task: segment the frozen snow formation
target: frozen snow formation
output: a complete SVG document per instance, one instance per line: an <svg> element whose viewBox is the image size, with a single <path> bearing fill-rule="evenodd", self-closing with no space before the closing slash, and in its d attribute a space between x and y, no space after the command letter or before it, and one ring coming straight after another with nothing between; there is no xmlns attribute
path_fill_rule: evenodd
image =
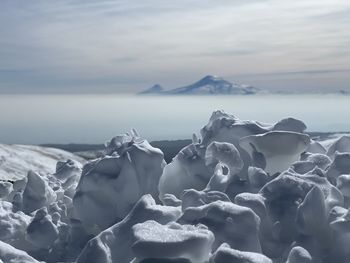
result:
<svg viewBox="0 0 350 263"><path fill-rule="evenodd" d="M141 196L145 194L151 194L158 199L158 184L165 162L163 158L163 154L160 150L153 147L145 140L141 139L134 131L131 135L127 134L115 137L107 145L107 155L99 159L93 161L84 166L82 174L73 199L74 207L77 218L81 220L84 224L92 227L96 226L102 230L122 220L128 213Z"/></svg>
<svg viewBox="0 0 350 263"><path fill-rule="evenodd" d="M293 118L286 118L271 124L240 119L222 111L215 111L200 132L193 135L192 143L180 150L170 163L166 164L161 150L153 147L134 130L129 133L116 136L107 143L103 157L85 162L71 155L63 155L48 169L42 156L22 150L16 149L18 153L1 157L5 145L0 148L0 263L62 262L69 263L232 263L350 263L350 136L343 136L326 143L318 138L311 138L303 122Z"/></svg>
<svg viewBox="0 0 350 263"><path fill-rule="evenodd" d="M15 248L10 245L0 241L0 262L3 263L40 263L40 262L36 260L25 252L21 250Z"/></svg>
<svg viewBox="0 0 350 263"><path fill-rule="evenodd" d="M89 241L80 255L77 261L79 263L92 263L97 262L101 263L120 262L129 262L135 257L131 250L133 243L133 236L132 227L137 224L150 220L164 224L175 220L181 215L181 209L176 207L157 205L151 195L145 195L138 201L128 215L120 222L103 231L94 238Z"/></svg>
<svg viewBox="0 0 350 263"><path fill-rule="evenodd" d="M241 251L233 249L231 249L229 245L225 243L223 243L213 254L210 261L212 263L226 263L230 262L245 263L273 263L272 260L265 256L259 253Z"/></svg>
<svg viewBox="0 0 350 263"><path fill-rule="evenodd" d="M203 225L184 225L173 222L166 225L160 224L154 221L145 221L147 222L137 224L133 226L133 237L135 241L132 246L132 250L136 256L136 263L146 259L156 259L160 260L169 259L186 259L190 262L197 263L205 262L209 259L214 239L214 235L209 231L207 227Z"/></svg>

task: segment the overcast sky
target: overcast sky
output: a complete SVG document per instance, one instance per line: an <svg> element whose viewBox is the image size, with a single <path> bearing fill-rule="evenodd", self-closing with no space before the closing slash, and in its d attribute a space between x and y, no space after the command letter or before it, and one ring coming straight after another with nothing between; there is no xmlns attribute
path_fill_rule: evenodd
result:
<svg viewBox="0 0 350 263"><path fill-rule="evenodd" d="M0 0L0 93L27 93L134 92L146 88L155 83L160 83L166 88L172 88L191 83L208 74L220 75L228 80L274 90L329 90L350 89L350 0L187 0L176 0L172 1L158 0L70 0L51 1L45 0Z"/></svg>

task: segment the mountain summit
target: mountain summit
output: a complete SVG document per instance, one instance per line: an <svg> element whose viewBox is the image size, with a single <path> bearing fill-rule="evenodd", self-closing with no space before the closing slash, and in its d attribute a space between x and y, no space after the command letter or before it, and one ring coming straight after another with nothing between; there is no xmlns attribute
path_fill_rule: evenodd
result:
<svg viewBox="0 0 350 263"><path fill-rule="evenodd" d="M158 84L156 84L154 85L150 88L146 90L139 93L140 94L147 94L162 93L164 90L162 86Z"/></svg>
<svg viewBox="0 0 350 263"><path fill-rule="evenodd" d="M249 95L259 93L260 89L247 85L243 85L230 82L222 78L217 76L208 75L196 82L187 86L182 87L169 90L155 89L156 85L147 90L138 94L153 94L176 95Z"/></svg>

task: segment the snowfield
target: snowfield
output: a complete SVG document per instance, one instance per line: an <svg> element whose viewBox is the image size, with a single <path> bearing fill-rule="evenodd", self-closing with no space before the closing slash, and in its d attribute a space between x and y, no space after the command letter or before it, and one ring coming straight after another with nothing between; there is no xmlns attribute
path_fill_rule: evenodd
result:
<svg viewBox="0 0 350 263"><path fill-rule="evenodd" d="M215 111L198 134L193 134L192 143L182 148L168 165L164 160L164 155L161 150L152 146L135 131L116 136L107 143L103 156L85 163L82 159L64 151L40 147L15 145L1 145L0 216L0 263L64 262L91 263L252 263L350 263L350 136L344 135L321 141L315 140L305 133L306 125L299 119L287 118L272 124L240 119L222 111Z"/></svg>
<svg viewBox="0 0 350 263"><path fill-rule="evenodd" d="M43 174L50 174L54 173L57 161L65 160L70 159L75 160L83 164L85 160L71 153L61 150L52 148L36 146L26 145L14 145L0 144L0 180L16 180L24 178L29 170L37 171Z"/></svg>

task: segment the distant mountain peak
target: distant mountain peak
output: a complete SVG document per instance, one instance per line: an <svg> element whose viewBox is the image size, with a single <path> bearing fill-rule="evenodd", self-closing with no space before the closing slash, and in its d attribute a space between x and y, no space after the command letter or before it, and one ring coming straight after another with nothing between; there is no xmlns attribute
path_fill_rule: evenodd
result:
<svg viewBox="0 0 350 263"><path fill-rule="evenodd" d="M221 77L213 75L207 75L202 78L196 82L190 85L165 91L160 85L155 85L149 89L140 93L141 94L153 94L176 95L249 95L259 93L260 89L247 85L243 85L229 82Z"/></svg>
<svg viewBox="0 0 350 263"><path fill-rule="evenodd" d="M229 81L224 80L222 77L210 75L208 75L204 77L195 83L195 84L202 85L213 84L227 82Z"/></svg>
<svg viewBox="0 0 350 263"><path fill-rule="evenodd" d="M223 80L223 78L215 75L207 75L200 80L200 81L209 82L215 81L219 81Z"/></svg>
<svg viewBox="0 0 350 263"><path fill-rule="evenodd" d="M139 93L140 94L147 94L162 93L164 90L162 86L158 84L156 84L154 85L148 89Z"/></svg>

